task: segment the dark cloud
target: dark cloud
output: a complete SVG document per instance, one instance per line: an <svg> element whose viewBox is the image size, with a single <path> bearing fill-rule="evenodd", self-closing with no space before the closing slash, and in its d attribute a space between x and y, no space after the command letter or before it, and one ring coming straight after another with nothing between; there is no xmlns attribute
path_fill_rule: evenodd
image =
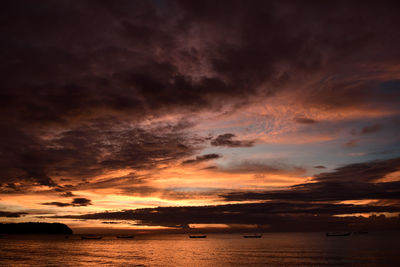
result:
<svg viewBox="0 0 400 267"><path fill-rule="evenodd" d="M22 216L26 215L29 213L23 212L12 212L4 211L0 211L0 217L14 218L18 218Z"/></svg>
<svg viewBox="0 0 400 267"><path fill-rule="evenodd" d="M39 6L33 7L29 0L3 5L2 52L2 72L4 76L2 115L4 120L39 125L46 123L75 123L84 118L102 117L106 112L139 119L151 115L182 110L194 111L206 108L218 109L223 105L232 104L236 107L248 102L252 96L269 96L284 88L289 83L300 81L302 76L322 70L328 74L320 80L325 81L324 86L306 95L307 101L327 106L340 107L385 99L395 101L393 95L374 98L373 85L380 85L375 81L359 79L359 84L350 84L346 76L330 77L342 67L344 73L352 68L364 75L369 71L362 69L363 64L372 61L389 64L399 58L397 26L399 22L397 6L386 3L368 3L361 8L355 3L299 3L290 1L276 3L260 1L247 5L239 1L222 2L217 5L212 1L204 1L200 4L193 1L175 1L161 8L152 2L145 3L122 1L112 3L87 1L73 4L67 1L45 1Z"/></svg>
<svg viewBox="0 0 400 267"><path fill-rule="evenodd" d="M41 203L41 205L55 206L60 207L64 207L71 206L71 203L57 202L47 202L45 203Z"/></svg>
<svg viewBox="0 0 400 267"><path fill-rule="evenodd" d="M212 224L219 223L231 225L248 224L267 225L267 229L273 231L325 231L329 229L353 228L382 229L396 229L400 224L399 218L389 218L373 216L368 218L351 216L347 217L337 217L336 215L348 215L362 213L380 213L384 212L393 213L400 212L400 181L380 182L382 178L400 169L400 158L345 165L332 171L315 175L311 183L301 184L289 187L285 189L262 192L234 192L220 194L228 201L269 201L262 203L232 204L225 205L190 207L165 207L107 212L79 215L58 216L57 218L96 220L113 220L120 221L131 220L140 225L157 225L180 228L184 225L191 224ZM370 204L344 204L340 202L346 200L372 200Z"/></svg>
<svg viewBox="0 0 400 267"><path fill-rule="evenodd" d="M296 117L295 119L294 117L295 122L297 122L303 124L313 124L317 123L317 121L309 118L300 117Z"/></svg>
<svg viewBox="0 0 400 267"><path fill-rule="evenodd" d="M224 199L230 201L244 201L267 200L276 200L307 201L334 201L357 200L371 200L380 199L399 200L400 182L374 183L348 182L349 183L327 182L320 182L318 183L302 184L291 187L285 190L265 192L235 192L223 195Z"/></svg>
<svg viewBox="0 0 400 267"><path fill-rule="evenodd" d="M314 166L314 168L322 169L327 168L325 166L321 165L316 165L318 166Z"/></svg>
<svg viewBox="0 0 400 267"><path fill-rule="evenodd" d="M267 163L252 161L246 161L242 162L233 162L225 167L220 167L216 169L223 172L236 173L246 173L267 174L302 174L306 172L305 168L298 166L289 165L284 163L278 162Z"/></svg>
<svg viewBox="0 0 400 267"><path fill-rule="evenodd" d="M333 201L356 200L366 200L387 199L393 201L400 201L400 181L384 182L378 182L386 175L400 170L400 159L394 159L354 164L347 165L339 168L332 172L315 175L312 183L295 185L283 190L260 192L233 192L228 194L222 195L226 200L233 201L266 200L315 201Z"/></svg>
<svg viewBox="0 0 400 267"><path fill-rule="evenodd" d="M113 221L106 221L102 222L102 224L121 224L119 222Z"/></svg>
<svg viewBox="0 0 400 267"><path fill-rule="evenodd" d="M363 127L360 131L353 129L351 132L352 135L364 135L374 133L379 131L383 128L382 127L380 124L375 124L367 126Z"/></svg>
<svg viewBox="0 0 400 267"><path fill-rule="evenodd" d="M55 124L77 123L76 118L83 119L103 117L107 113L133 117L138 119L151 115L176 111L181 109L196 110L206 107L220 106L215 98L242 101L236 95L246 98L246 94L241 92L231 82L215 77L202 77L195 79L181 68L188 56L193 57L202 52L193 47L183 45L181 38L188 39L188 33L179 27L181 23L175 15L174 8L163 13L150 3L143 4L120 1L116 5L103 3L87 2L72 5L67 1L62 1L57 4L46 2L36 8L22 1L17 4L10 3L3 8L4 34L2 38L2 48L8 51L3 57L2 71L8 79L4 81L3 99L6 105L2 105L4 118L8 122L23 122L27 125L49 123ZM74 40L73 44L66 40ZM192 68L198 63L194 62Z"/></svg>
<svg viewBox="0 0 400 267"><path fill-rule="evenodd" d="M304 74L315 77L318 81L306 90L302 89L297 100L302 101L308 106L336 109L355 107L367 107L396 108L398 93L388 90L388 94L380 94L384 79L379 76L386 72L383 66L371 77L371 69L365 68L365 63L385 64L400 56L394 45L400 43L400 37L397 33L397 26L399 19L396 14L399 7L391 2L369 3L360 8L356 2L315 3L311 2L299 4L294 1L288 1L277 3L257 1L248 6L239 1L231 1L227 4L216 5L212 2L203 1L203 3L183 2L184 9L188 14L187 23L194 26L201 25L205 28L209 25L225 39L217 44L218 55L211 61L215 71L227 80L234 81L249 94L255 94L254 88L263 81L270 85L259 88L262 95L270 95L278 92L290 84L289 88L298 88ZM353 81L354 73L366 79ZM373 55L369 52L375 48L379 48ZM384 43L390 40L395 43ZM232 89L232 95L237 92ZM263 35L263 31L270 34Z"/></svg>
<svg viewBox="0 0 400 267"><path fill-rule="evenodd" d="M4 192L20 190L27 190L20 184L32 185L37 184L55 187L59 191L72 190L72 188L60 188L51 176L67 176L72 178L75 184L83 178L88 178L109 170L128 168L136 169L155 168L160 164L165 164L182 159L194 153L197 140L189 138L182 130L182 124L157 126L153 129L148 129L124 127L124 123L120 122L117 130L113 122L105 120L101 122L94 122L86 126L67 130L45 140L33 135L27 136L10 135L3 138L3 153L7 153L8 157L4 157L0 160L1 174L0 184ZM134 181L136 176L130 176L129 180ZM15 182L19 182L18 187L14 186ZM137 177L138 182L143 178Z"/></svg>
<svg viewBox="0 0 400 267"><path fill-rule="evenodd" d="M177 162L196 155L198 140L184 132L194 125L186 121L150 127L138 125L144 121L172 114L189 116L200 111L222 111L234 112L241 107L280 93L298 93L296 100L310 107L327 109L374 108L399 110L398 77L393 74L400 59L399 10L397 3L382 1L364 3L361 7L358 2L337 1L333 2L257 1L247 4L241 1L174 1L162 6L158 2L122 1L84 1L78 2L45 0L38 4L27 1L6 1L1 7L0 68L2 79L0 97L0 192L26 192L33 186L46 186L56 188L68 178L74 186L84 179L90 184L91 178L106 171L130 168L135 170L156 169L159 165ZM253 140L236 140L231 132L212 139L211 145L231 147L250 147L255 144ZM118 180L102 181L92 186L104 186L130 179L125 177ZM133 175L128 182L136 183L143 180ZM362 130L367 134L374 128Z"/></svg>
<svg viewBox="0 0 400 267"><path fill-rule="evenodd" d="M62 193L61 196L64 197L71 197L75 196L73 193L68 191L69 192Z"/></svg>
<svg viewBox="0 0 400 267"><path fill-rule="evenodd" d="M183 165L190 164L194 164L206 161L209 161L214 159L221 158L221 155L212 153L214 154L207 154L199 156L195 156L197 157L195 159L191 159L183 161L182 163Z"/></svg>
<svg viewBox="0 0 400 267"><path fill-rule="evenodd" d="M146 225L158 225L181 228L183 225L194 224L212 224L217 223L228 224L249 224L268 225L270 230L284 230L288 231L305 230L322 230L331 229L337 227L342 227L350 222L355 223L360 221L367 222L367 218L349 218L345 219L332 216L338 214L346 214L372 212L395 212L400 211L400 207L341 204L324 204L277 202L271 202L269 203L260 203L238 204L195 207L191 206L187 207L165 207L118 211L119 212L105 212L80 215L58 216L56 218L63 218L93 220L97 220L136 221L137 224ZM397 218L394 225L398 225ZM305 225L313 226L308 228Z"/></svg>
<svg viewBox="0 0 400 267"><path fill-rule="evenodd" d="M367 126L363 127L361 131L361 134L367 134L374 133L378 131L382 128L381 125L375 124L376 125Z"/></svg>
<svg viewBox="0 0 400 267"><path fill-rule="evenodd" d="M336 169L332 172L326 173L322 173L314 176L314 180L321 182L325 181L334 182L375 182L380 179L389 174L395 172L400 169L400 158L396 158L392 159L371 161L362 163L357 163L345 165Z"/></svg>
<svg viewBox="0 0 400 267"><path fill-rule="evenodd" d="M231 133L228 133L220 135L211 141L211 145L216 146L236 147L251 147L254 145L254 141L234 140L232 139L236 136L235 135Z"/></svg>
<svg viewBox="0 0 400 267"><path fill-rule="evenodd" d="M86 198L74 198L72 202L71 203L59 202L52 202L42 203L42 205L56 206L59 207L76 206L85 206L92 205L91 200Z"/></svg>
<svg viewBox="0 0 400 267"><path fill-rule="evenodd" d="M91 200L86 198L74 198L71 204L74 206L85 206L92 205Z"/></svg>

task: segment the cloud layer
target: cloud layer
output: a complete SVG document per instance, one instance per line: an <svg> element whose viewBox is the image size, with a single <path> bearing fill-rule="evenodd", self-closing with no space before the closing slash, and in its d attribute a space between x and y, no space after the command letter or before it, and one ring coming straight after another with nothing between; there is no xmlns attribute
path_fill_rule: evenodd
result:
<svg viewBox="0 0 400 267"><path fill-rule="evenodd" d="M235 136L235 135L231 133L227 133L218 136L214 139L211 141L211 145L216 146L236 147L250 147L254 145L254 141L232 140Z"/></svg>
<svg viewBox="0 0 400 267"><path fill-rule="evenodd" d="M347 165L339 168L332 172L322 173L314 176L311 183L301 184L282 190L263 192L234 192L223 196L226 200L235 201L273 200L308 201L314 202L319 201L334 201L357 200L392 200L399 205L400 197L400 181L384 182L377 181L384 178L387 175L400 170L400 158L381 161L377 161Z"/></svg>
<svg viewBox="0 0 400 267"><path fill-rule="evenodd" d="M86 1L72 5L69 1L45 1L38 5L23 1L7 2L2 9L4 25L1 45L3 73L1 113L2 145L0 151L9 156L1 161L4 183L10 183L16 177L44 185L56 186L50 174L53 168L44 165L57 165L76 158L86 166L97 164L99 155L108 153L108 158L100 161L103 168L122 168L135 160L135 167L151 161L144 150L126 139L137 139L146 144L160 144L159 138L170 138L168 132L157 135L136 127L126 130L119 127L124 121L131 123L184 111L190 113L206 110L236 109L255 98L259 99L286 92L295 81L299 90L307 83L309 89L301 91L302 96L297 99L312 106L334 109L363 106L393 108L397 105L398 92L391 89L398 84L392 81L400 77L389 77L399 56L397 48L400 44L397 28L399 21L395 7L385 3L368 3L361 8L355 3L306 3L299 5L295 2L269 3L258 0L247 6L240 1L214 3L210 1L200 3L180 1L162 4L119 1L112 3ZM252 147L255 141L234 140L235 134L228 133L220 135L210 142L215 146L238 147ZM100 170L95 168L83 168L72 162L63 169L78 170L86 175ZM160 146L180 146L177 153L185 154L185 145L171 139ZM356 82L345 74L347 69L339 70L343 65L355 70ZM299 117L295 121L310 125L315 120ZM157 157L174 158L164 148ZM379 129L366 127L361 133L373 132ZM139 152L127 155L128 148ZM309 76L309 81L303 81L300 76ZM377 69L370 69L371 61Z"/></svg>
<svg viewBox="0 0 400 267"><path fill-rule="evenodd" d="M41 1L37 3L20 0L2 2L0 48L2 79L0 93L0 191L2 206L6 207L0 214L4 219L32 215L27 211L49 206L67 213L79 205L81 213L110 209L125 210L125 205L152 208L112 213L99 212L94 215L70 216L77 218L125 217L149 225L173 225L210 222L231 223L267 223L275 226L294 215L308 223L315 214L321 220L346 221L333 216L342 213L398 212L399 179L400 65L399 5L391 1L360 3L356 1L315 2L281 1L146 1ZM247 201L264 203L217 205L213 201L223 203ZM370 203L359 205L342 203L356 200ZM159 205L190 206L185 207L153 208ZM215 214L215 220L210 219L208 214Z"/></svg>

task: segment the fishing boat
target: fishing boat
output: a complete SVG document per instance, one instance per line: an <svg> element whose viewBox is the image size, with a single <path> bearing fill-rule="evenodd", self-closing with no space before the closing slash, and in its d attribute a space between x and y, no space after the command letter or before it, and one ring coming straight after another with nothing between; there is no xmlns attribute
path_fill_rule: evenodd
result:
<svg viewBox="0 0 400 267"><path fill-rule="evenodd" d="M94 240L102 239L102 236L88 235L84 236L81 236L81 239L96 239Z"/></svg>
<svg viewBox="0 0 400 267"><path fill-rule="evenodd" d="M130 239L134 238L134 235L118 235L117 238L122 239Z"/></svg>
<svg viewBox="0 0 400 267"><path fill-rule="evenodd" d="M208 236L206 235L189 235L189 238L205 238Z"/></svg>
<svg viewBox="0 0 400 267"><path fill-rule="evenodd" d="M348 236L352 233L350 232L328 232L327 231L326 236Z"/></svg>
<svg viewBox="0 0 400 267"><path fill-rule="evenodd" d="M252 235L245 235L242 237L247 238L260 238L263 236L260 234L254 234Z"/></svg>

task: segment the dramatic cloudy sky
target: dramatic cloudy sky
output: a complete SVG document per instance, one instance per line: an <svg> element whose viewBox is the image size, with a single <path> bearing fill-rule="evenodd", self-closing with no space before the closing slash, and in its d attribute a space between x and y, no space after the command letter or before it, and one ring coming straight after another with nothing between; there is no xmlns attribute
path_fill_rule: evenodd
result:
<svg viewBox="0 0 400 267"><path fill-rule="evenodd" d="M254 226L272 230L288 230L303 225L310 227L337 228L355 224L379 228L400 226L400 6L394 1L67 1L16 1L1 1L0 71L0 222L41 221L63 222L75 229L90 227L142 229L175 229L191 227L245 228Z"/></svg>

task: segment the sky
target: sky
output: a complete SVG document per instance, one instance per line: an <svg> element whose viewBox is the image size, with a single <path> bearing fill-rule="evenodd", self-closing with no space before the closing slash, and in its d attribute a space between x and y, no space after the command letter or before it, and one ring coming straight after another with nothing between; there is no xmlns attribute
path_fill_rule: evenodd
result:
<svg viewBox="0 0 400 267"><path fill-rule="evenodd" d="M400 6L394 1L52 1L16 1L1 1L0 65L2 76L0 84L0 222L63 222L78 232L99 229L146 231L175 231L199 228L229 231L244 229L262 229L266 231L320 230L357 228L386 229L400 228L400 15Z"/></svg>

